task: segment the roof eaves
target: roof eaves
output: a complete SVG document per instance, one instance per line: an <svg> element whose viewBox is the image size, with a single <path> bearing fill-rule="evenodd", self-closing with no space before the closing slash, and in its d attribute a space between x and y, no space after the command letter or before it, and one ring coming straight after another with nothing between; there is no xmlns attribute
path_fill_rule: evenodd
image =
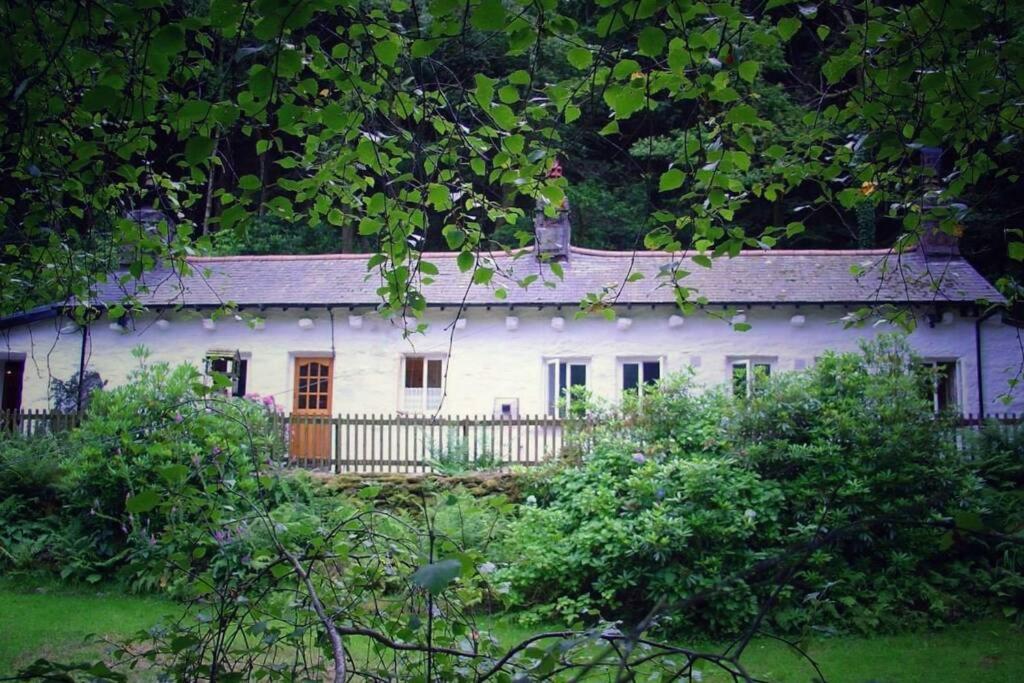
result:
<svg viewBox="0 0 1024 683"><path fill-rule="evenodd" d="M38 321L56 317L62 309L62 305L58 304L49 304L0 318L0 329L8 329L22 325L30 324Z"/></svg>

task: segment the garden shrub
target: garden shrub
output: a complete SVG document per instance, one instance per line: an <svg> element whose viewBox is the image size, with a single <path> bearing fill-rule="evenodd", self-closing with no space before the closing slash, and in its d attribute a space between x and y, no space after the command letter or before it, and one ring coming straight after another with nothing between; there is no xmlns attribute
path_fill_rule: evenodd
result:
<svg viewBox="0 0 1024 683"><path fill-rule="evenodd" d="M1016 541L1024 531L1024 427L1007 425L990 422L976 432L968 431L964 438L964 453L984 483L981 523L984 527L1004 535L1006 539L994 543L994 548L985 548L995 559L986 577L992 591L1000 598L1004 615L1024 624L1024 545Z"/></svg>
<svg viewBox="0 0 1024 683"><path fill-rule="evenodd" d="M0 566L23 570L33 568L37 558L47 552L49 540L56 527L53 517L60 509L60 481L62 474L59 457L65 446L64 434L46 435L27 438L17 434L0 435Z"/></svg>
<svg viewBox="0 0 1024 683"><path fill-rule="evenodd" d="M672 628L729 634L748 621L769 594L772 575L751 576L759 560L807 557L774 598L769 624L786 631L817 627L871 631L952 620L980 607L976 596L990 592L990 558L957 535L950 545L950 520L966 520L983 506L982 483L952 446L947 417L934 415L924 389L930 380L900 339L887 337L866 345L860 354L825 354L811 370L772 377L752 397L733 397L717 391L698 393L687 376L665 379L657 392L646 392L642 405L627 403L622 414L594 432L591 449L578 467L567 467L533 486L534 506L527 506L510 526L507 555L521 559L503 568L500 577L510 583L510 604L543 616L639 618L664 599Z"/></svg>
<svg viewBox="0 0 1024 683"><path fill-rule="evenodd" d="M122 387L94 393L83 424L68 434L38 439L7 439L0 448L0 494L4 496L3 515L19 517L4 534L27 534L38 540L35 549L6 560L19 568L48 566L65 578L95 581L113 576L126 581L136 590L152 589L167 582L169 545L156 543L158 537L176 526L178 532L194 524L184 505L166 511L155 502L168 494L185 498L226 480L243 491L255 491L261 471L278 466L283 448L263 405L243 399L234 399L210 392L198 370L188 365L173 367L159 363L139 366ZM283 501L294 497L296 484L291 477L273 479L273 493ZM204 541L179 534L181 546Z"/></svg>
<svg viewBox="0 0 1024 683"><path fill-rule="evenodd" d="M733 457L702 455L687 458L633 454L619 442L599 442L582 467L565 470L552 479L546 499L523 507L518 519L512 523L504 552L513 560L499 576L510 583L509 601L520 605L541 604L540 617L556 614L572 622L578 617L640 617L661 597L674 604L721 584L722 577L741 573L764 556L758 545L779 541L777 519L783 495L776 484L764 480ZM703 606L698 615L684 610L673 616L673 627L711 628L717 632L735 632L755 614L757 603L750 587L741 578L730 585L727 593Z"/></svg>

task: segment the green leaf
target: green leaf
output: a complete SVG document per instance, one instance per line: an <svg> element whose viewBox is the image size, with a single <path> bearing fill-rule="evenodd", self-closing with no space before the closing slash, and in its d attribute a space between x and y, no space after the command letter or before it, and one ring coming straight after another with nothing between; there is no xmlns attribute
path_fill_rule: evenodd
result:
<svg viewBox="0 0 1024 683"><path fill-rule="evenodd" d="M759 61L748 60L741 63L738 68L738 71L740 78L749 83L753 83L760 67Z"/></svg>
<svg viewBox="0 0 1024 683"><path fill-rule="evenodd" d="M472 12L470 22L473 27L482 31L498 31L504 28L505 22L505 8L500 0L483 0Z"/></svg>
<svg viewBox="0 0 1024 683"><path fill-rule="evenodd" d="M553 274L561 280L564 280L564 270L562 266L559 262L555 261L550 261L549 266Z"/></svg>
<svg viewBox="0 0 1024 683"><path fill-rule="evenodd" d="M153 34L150 44L150 48L153 52L164 55L172 55L184 50L185 46L184 37L184 33L180 25L172 24L163 27Z"/></svg>
<svg viewBox="0 0 1024 683"><path fill-rule="evenodd" d="M411 580L414 585L428 590L434 596L439 594L462 572L462 563L456 559L448 559L429 564L420 568L412 575Z"/></svg>
<svg viewBox="0 0 1024 683"><path fill-rule="evenodd" d="M399 44L395 40L387 39L376 42L373 47L373 51L376 57L383 63L389 66L393 66L396 62L399 54L400 48Z"/></svg>
<svg viewBox="0 0 1024 683"><path fill-rule="evenodd" d="M472 269L475 263L475 257L473 253L468 251L461 251L457 258L457 264L461 272L466 272Z"/></svg>
<svg viewBox="0 0 1024 683"><path fill-rule="evenodd" d="M660 28L653 26L646 26L640 33L638 37L638 48L641 54L648 56L655 57L660 56L664 49L666 42L666 35Z"/></svg>
<svg viewBox="0 0 1024 683"><path fill-rule="evenodd" d="M610 88L605 91L604 98L606 102L613 110L617 118L628 118L634 113L643 108L645 101L645 94L643 90L626 85L615 88Z"/></svg>
<svg viewBox="0 0 1024 683"><path fill-rule="evenodd" d="M1008 246L1008 253L1010 258L1017 261L1024 261L1024 242L1018 242L1010 242Z"/></svg>
<svg viewBox="0 0 1024 683"><path fill-rule="evenodd" d="M197 135L192 137L186 142L185 149L185 158L188 163L192 165L197 165L209 160L213 150L213 143L211 139L205 136Z"/></svg>
<svg viewBox="0 0 1024 683"><path fill-rule="evenodd" d="M681 187L685 179L685 174L680 169L672 168L661 175L659 182L659 192L669 191Z"/></svg>
<svg viewBox="0 0 1024 683"><path fill-rule="evenodd" d="M800 28L802 24L800 20L794 17L785 17L778 22L777 27L778 32L783 41L787 41L791 39Z"/></svg>
<svg viewBox="0 0 1024 683"><path fill-rule="evenodd" d="M851 69L859 63L856 58L844 55L838 55L829 59L822 68L822 72L826 79L829 85L833 85L842 80Z"/></svg>
<svg viewBox="0 0 1024 683"><path fill-rule="evenodd" d="M230 29L235 27L240 19L242 14L242 4L237 0L211 0L209 14L210 26L222 29Z"/></svg>
<svg viewBox="0 0 1024 683"><path fill-rule="evenodd" d="M516 127L516 118L512 109L506 105L501 104L493 106L490 110L491 115L496 124L504 130L510 130Z"/></svg>
<svg viewBox="0 0 1024 683"><path fill-rule="evenodd" d="M411 46L411 53L412 57L417 59L426 57L434 53L440 44L438 40L424 40L418 39L413 42Z"/></svg>
<svg viewBox="0 0 1024 683"><path fill-rule="evenodd" d="M260 181L258 177L251 174L241 176L238 181L239 187L244 190L255 190L260 188Z"/></svg>
<svg viewBox="0 0 1024 683"><path fill-rule="evenodd" d="M441 184L431 183L428 188L427 204L440 212L452 208L451 193L447 187Z"/></svg>
<svg viewBox="0 0 1024 683"><path fill-rule="evenodd" d="M147 489L134 496L129 497L126 503L126 511L132 514L137 514L147 512L156 507L160 501L160 494L155 490L151 489Z"/></svg>
<svg viewBox="0 0 1024 683"><path fill-rule="evenodd" d="M740 104L730 109L724 120L728 123L737 124L757 124L763 122L758 116L757 112L752 106L744 104Z"/></svg>
<svg viewBox="0 0 1024 683"><path fill-rule="evenodd" d="M182 481L187 477L189 470L187 466L180 464L172 464L160 468L160 474L169 484L173 484Z"/></svg>
<svg viewBox="0 0 1024 683"><path fill-rule="evenodd" d="M375 235L379 233L383 226L381 221L369 217L365 217L360 220L358 227L358 234L365 236Z"/></svg>
<svg viewBox="0 0 1024 683"><path fill-rule="evenodd" d="M569 49L567 55L567 59L570 65L579 70L586 70L593 64L593 56L590 49L579 47Z"/></svg>

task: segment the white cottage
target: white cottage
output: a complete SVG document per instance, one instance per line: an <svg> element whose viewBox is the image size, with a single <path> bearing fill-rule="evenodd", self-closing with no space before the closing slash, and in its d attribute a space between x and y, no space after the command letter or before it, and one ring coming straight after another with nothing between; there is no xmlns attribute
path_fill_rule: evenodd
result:
<svg viewBox="0 0 1024 683"><path fill-rule="evenodd" d="M403 336L405 320L385 319L378 314L380 274L368 266L369 255L207 257L190 259L195 271L185 278L164 269L148 273L132 288L147 310L119 322L105 317L80 330L67 320L60 304L0 320L0 366L3 370L3 409L39 409L49 407L51 378L67 379L85 366L113 384L121 383L135 363L130 350L145 344L153 360L223 369L237 352L240 363L235 391L270 396L294 414L559 414L561 398L571 386L584 386L606 400L688 367L703 385L726 383L747 391L759 375L807 368L824 350L855 350L858 340L894 329L883 323L848 329L841 322L849 312L866 305L889 303L905 308L919 321L909 340L921 356L943 368L946 378L935 387L935 406L955 405L967 415L1024 409L1024 396L1016 389L1009 406L999 401L1022 364L1020 330L978 303L1002 301L997 291L949 246L928 245L903 253L880 250L800 251L749 251L702 268L684 255L660 252L612 252L570 247L565 220L537 224L543 259L532 253L484 257L497 271L490 286L472 286L451 252L423 255L440 271L421 287L429 302L426 333ZM694 315L682 317L664 272L675 268L690 272L683 283L707 301ZM615 320L597 316L576 319L582 297L613 291ZM119 299L125 292L106 284L95 293L99 307ZM215 317L213 313L229 302L243 315ZM558 259L564 278L551 271L550 258Z"/></svg>

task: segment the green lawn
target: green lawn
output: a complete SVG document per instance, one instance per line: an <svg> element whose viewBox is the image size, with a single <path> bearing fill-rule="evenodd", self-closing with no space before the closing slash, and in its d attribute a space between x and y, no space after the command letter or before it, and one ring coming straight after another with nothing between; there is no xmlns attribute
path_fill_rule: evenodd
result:
<svg viewBox="0 0 1024 683"><path fill-rule="evenodd" d="M1024 680L1024 631L996 619L959 625L939 632L865 638L851 637L820 639L805 644L811 656L819 662L830 683L911 683L961 679L973 683L1015 683ZM103 645L83 642L88 634L115 636L129 634L152 625L177 609L173 603L164 600L123 595L108 589L65 589L0 582L0 672L9 673L41 656L65 660L89 660L103 655ZM775 641L762 640L752 643L743 661L751 673L779 683L809 683L813 672L785 646ZM523 627L492 621L493 630L504 642L513 643L529 634ZM705 681L724 680L705 667Z"/></svg>
<svg viewBox="0 0 1024 683"><path fill-rule="evenodd" d="M127 595L108 588L91 590L87 588L65 589L49 585L37 586L0 582L0 673L11 673L40 657L61 661L93 661L102 656L106 647L103 643L86 642L87 635L123 636L151 626L176 610L174 603L164 600Z"/></svg>

